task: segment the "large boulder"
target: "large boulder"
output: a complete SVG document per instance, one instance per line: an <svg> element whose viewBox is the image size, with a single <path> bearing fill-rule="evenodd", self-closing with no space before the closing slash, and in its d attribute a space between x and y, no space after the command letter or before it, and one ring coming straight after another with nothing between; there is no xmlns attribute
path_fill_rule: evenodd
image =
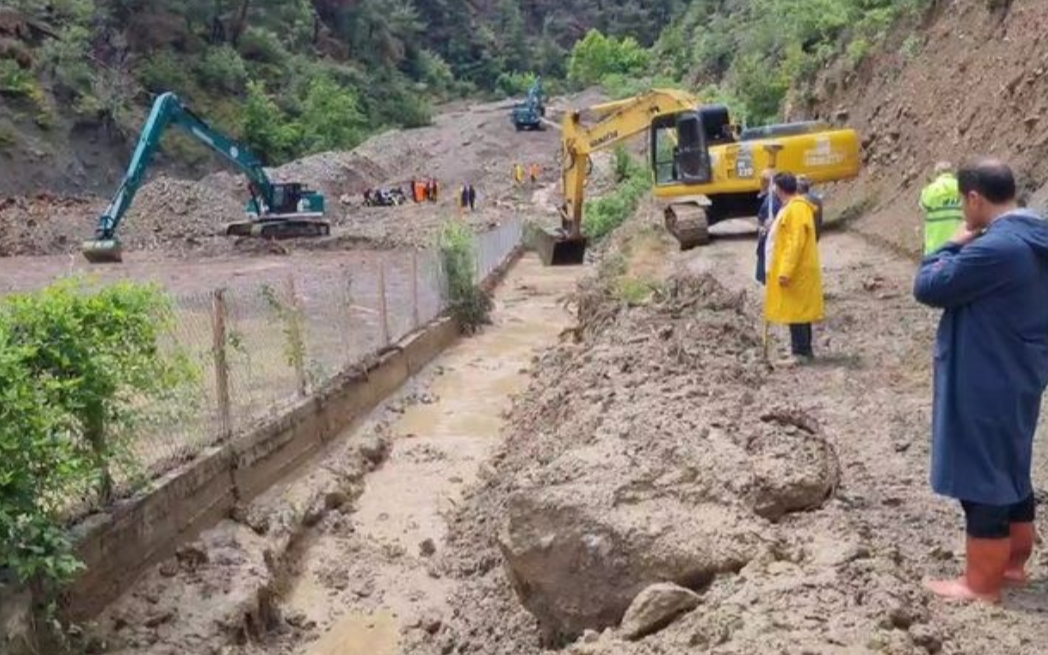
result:
<svg viewBox="0 0 1048 655"><path fill-rule="evenodd" d="M713 503L689 504L668 495L617 504L614 489L574 483L519 492L510 498L506 520L499 537L509 577L523 605L539 620L545 640L550 643L576 638L587 629L599 630L618 625L631 603L648 585L668 581L689 589L702 589L719 573L738 571L759 552L762 542L755 516L732 507Z"/></svg>

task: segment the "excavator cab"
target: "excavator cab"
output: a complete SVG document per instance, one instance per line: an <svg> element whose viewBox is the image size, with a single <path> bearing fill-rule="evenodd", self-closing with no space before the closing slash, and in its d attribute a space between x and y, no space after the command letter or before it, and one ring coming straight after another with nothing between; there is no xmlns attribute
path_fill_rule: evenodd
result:
<svg viewBox="0 0 1048 655"><path fill-rule="evenodd" d="M245 209L250 220L232 223L226 226L226 236L244 236L281 239L285 238L326 236L330 234L330 225L324 218L324 198L319 192L311 190L304 183L271 183L268 199L253 183L249 188L251 196Z"/></svg>

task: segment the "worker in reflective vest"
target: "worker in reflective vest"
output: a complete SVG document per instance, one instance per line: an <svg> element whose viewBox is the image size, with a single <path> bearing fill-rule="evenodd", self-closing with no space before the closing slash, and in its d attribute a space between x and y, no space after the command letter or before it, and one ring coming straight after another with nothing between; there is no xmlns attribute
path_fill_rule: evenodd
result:
<svg viewBox="0 0 1048 655"><path fill-rule="evenodd" d="M923 189L920 199L920 207L924 214L924 256L930 255L948 242L963 222L963 215L958 183L951 164L947 162L938 162L934 170L935 179Z"/></svg>

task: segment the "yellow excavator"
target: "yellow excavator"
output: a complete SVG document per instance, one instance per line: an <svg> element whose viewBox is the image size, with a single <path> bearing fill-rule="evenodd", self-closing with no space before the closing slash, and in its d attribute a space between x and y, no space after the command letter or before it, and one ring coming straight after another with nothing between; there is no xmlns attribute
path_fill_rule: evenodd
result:
<svg viewBox="0 0 1048 655"><path fill-rule="evenodd" d="M819 121L787 123L739 130L724 105L705 105L691 93L670 89L654 89L641 95L566 113L562 126L562 175L564 198L561 229L542 233L537 247L545 265L566 265L583 263L587 240L582 228L585 185L592 167L591 154L647 131L649 138L648 152L655 197L666 202L664 213L665 226L684 250L709 243L708 227L727 219L757 216L759 206L760 176L766 167L808 176L814 184L855 179L861 168L860 137L854 129L838 129Z"/></svg>

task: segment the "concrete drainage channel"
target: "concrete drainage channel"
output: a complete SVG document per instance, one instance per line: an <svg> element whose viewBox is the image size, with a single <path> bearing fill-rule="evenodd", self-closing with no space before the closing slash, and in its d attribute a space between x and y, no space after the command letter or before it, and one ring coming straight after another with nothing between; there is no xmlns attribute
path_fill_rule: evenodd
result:
<svg viewBox="0 0 1048 655"><path fill-rule="evenodd" d="M526 384L526 368L536 348L551 344L572 319L559 303L585 269L544 268L534 255L527 255L510 270L496 294L494 324L475 337L452 344L358 424L326 441L323 448L292 474L247 503L239 503L229 515L143 575L133 587L103 611L96 622L96 648L115 653L224 653L336 655L393 655L401 652L401 636L406 630L438 631L452 589L429 559L444 546L444 514L453 508L461 492L475 480L496 441L512 395ZM442 350L441 338L433 337L432 353Z"/></svg>

